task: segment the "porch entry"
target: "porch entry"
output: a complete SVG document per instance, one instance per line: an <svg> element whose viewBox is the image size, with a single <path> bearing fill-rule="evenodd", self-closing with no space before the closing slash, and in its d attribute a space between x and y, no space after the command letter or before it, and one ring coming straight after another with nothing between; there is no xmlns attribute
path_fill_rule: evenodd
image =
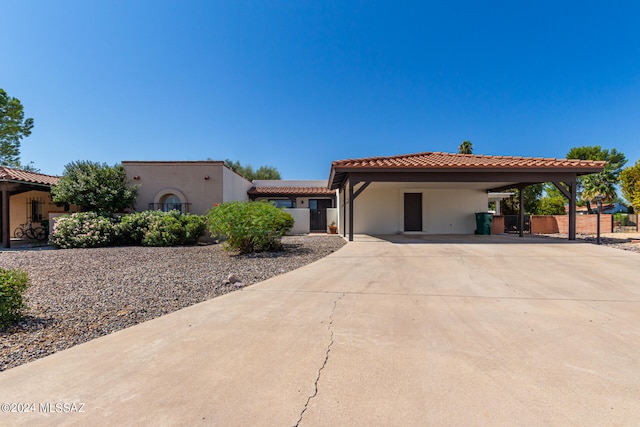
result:
<svg viewBox="0 0 640 427"><path fill-rule="evenodd" d="M422 222L422 193L404 193L404 231L423 231Z"/></svg>
<svg viewBox="0 0 640 427"><path fill-rule="evenodd" d="M310 219L310 231L320 231L325 232L327 229L327 208L332 208L332 200L328 199L309 199Z"/></svg>

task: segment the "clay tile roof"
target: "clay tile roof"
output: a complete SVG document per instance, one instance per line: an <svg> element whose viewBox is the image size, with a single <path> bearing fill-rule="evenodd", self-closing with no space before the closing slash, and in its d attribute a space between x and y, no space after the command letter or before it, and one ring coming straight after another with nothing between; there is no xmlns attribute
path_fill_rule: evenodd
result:
<svg viewBox="0 0 640 427"><path fill-rule="evenodd" d="M420 153L394 156L339 160L332 163L332 168L351 169L420 169L424 168L433 169L517 169L528 168L559 169L588 168L601 169L606 165L604 161L547 158L538 157L534 158L526 157L461 154L456 154L437 152Z"/></svg>
<svg viewBox="0 0 640 427"><path fill-rule="evenodd" d="M335 194L335 192L325 187L252 187L248 192L248 194L260 197L277 196L330 196Z"/></svg>
<svg viewBox="0 0 640 427"><path fill-rule="evenodd" d="M25 171L8 167L0 166L0 181L6 181L30 183L49 185L54 185L58 183L60 177Z"/></svg>

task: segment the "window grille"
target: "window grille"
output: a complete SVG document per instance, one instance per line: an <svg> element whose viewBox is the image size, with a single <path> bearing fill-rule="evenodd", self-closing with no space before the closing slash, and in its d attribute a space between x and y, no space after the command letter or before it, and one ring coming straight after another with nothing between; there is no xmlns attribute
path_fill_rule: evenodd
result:
<svg viewBox="0 0 640 427"><path fill-rule="evenodd" d="M26 222L42 222L43 218L43 207L44 203L42 199L38 198L28 198L26 201L26 209L27 217Z"/></svg>

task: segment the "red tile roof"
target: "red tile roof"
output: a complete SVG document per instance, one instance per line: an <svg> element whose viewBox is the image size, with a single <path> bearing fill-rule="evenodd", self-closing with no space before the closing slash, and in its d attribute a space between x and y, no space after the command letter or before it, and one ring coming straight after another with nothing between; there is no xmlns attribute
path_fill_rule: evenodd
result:
<svg viewBox="0 0 640 427"><path fill-rule="evenodd" d="M335 195L335 191L330 190L326 187L252 187L248 192L249 195L260 197L277 196L330 196Z"/></svg>
<svg viewBox="0 0 640 427"><path fill-rule="evenodd" d="M421 153L383 157L376 157L340 160L332 162L332 168L349 169L483 169L572 169L576 168L581 170L593 168L596 173L605 166L605 161L544 158L530 158L526 157L456 154L437 152L426 152Z"/></svg>
<svg viewBox="0 0 640 427"><path fill-rule="evenodd" d="M8 167L0 166L0 181L6 181L30 183L50 185L54 185L58 183L60 177L25 171Z"/></svg>

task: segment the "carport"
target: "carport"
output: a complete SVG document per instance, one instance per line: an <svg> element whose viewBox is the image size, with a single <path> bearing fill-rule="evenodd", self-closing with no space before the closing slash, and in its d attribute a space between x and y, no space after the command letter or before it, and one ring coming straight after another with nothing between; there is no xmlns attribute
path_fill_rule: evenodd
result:
<svg viewBox="0 0 640 427"><path fill-rule="evenodd" d="M43 191L50 191L52 185L58 183L59 177L30 172L20 170L6 167L0 167L0 190L1 194L0 201L0 231L2 238L2 245L5 249L10 247L10 239L11 235L10 224L10 199L12 195L18 194L32 190Z"/></svg>
<svg viewBox="0 0 640 427"><path fill-rule="evenodd" d="M379 188L384 188L381 184L385 183L390 189L395 184L409 186L418 185L450 191L467 189L475 191L498 192L513 188L520 189L520 205L519 220L520 236L523 236L524 212L522 208L524 203L522 190L533 184L549 182L553 183L569 201L569 240L576 240L576 215L577 177L602 171L605 165L605 161L477 155L426 152L395 156L340 160L332 163L329 181L330 190L340 189L340 207L345 226L342 230L346 238L348 228L349 241L353 241L354 231L358 221L371 214L372 208L361 212L357 210L355 201L373 184L377 184ZM407 200L405 195L405 203L404 220L398 218L397 222L407 221L406 204Z"/></svg>

